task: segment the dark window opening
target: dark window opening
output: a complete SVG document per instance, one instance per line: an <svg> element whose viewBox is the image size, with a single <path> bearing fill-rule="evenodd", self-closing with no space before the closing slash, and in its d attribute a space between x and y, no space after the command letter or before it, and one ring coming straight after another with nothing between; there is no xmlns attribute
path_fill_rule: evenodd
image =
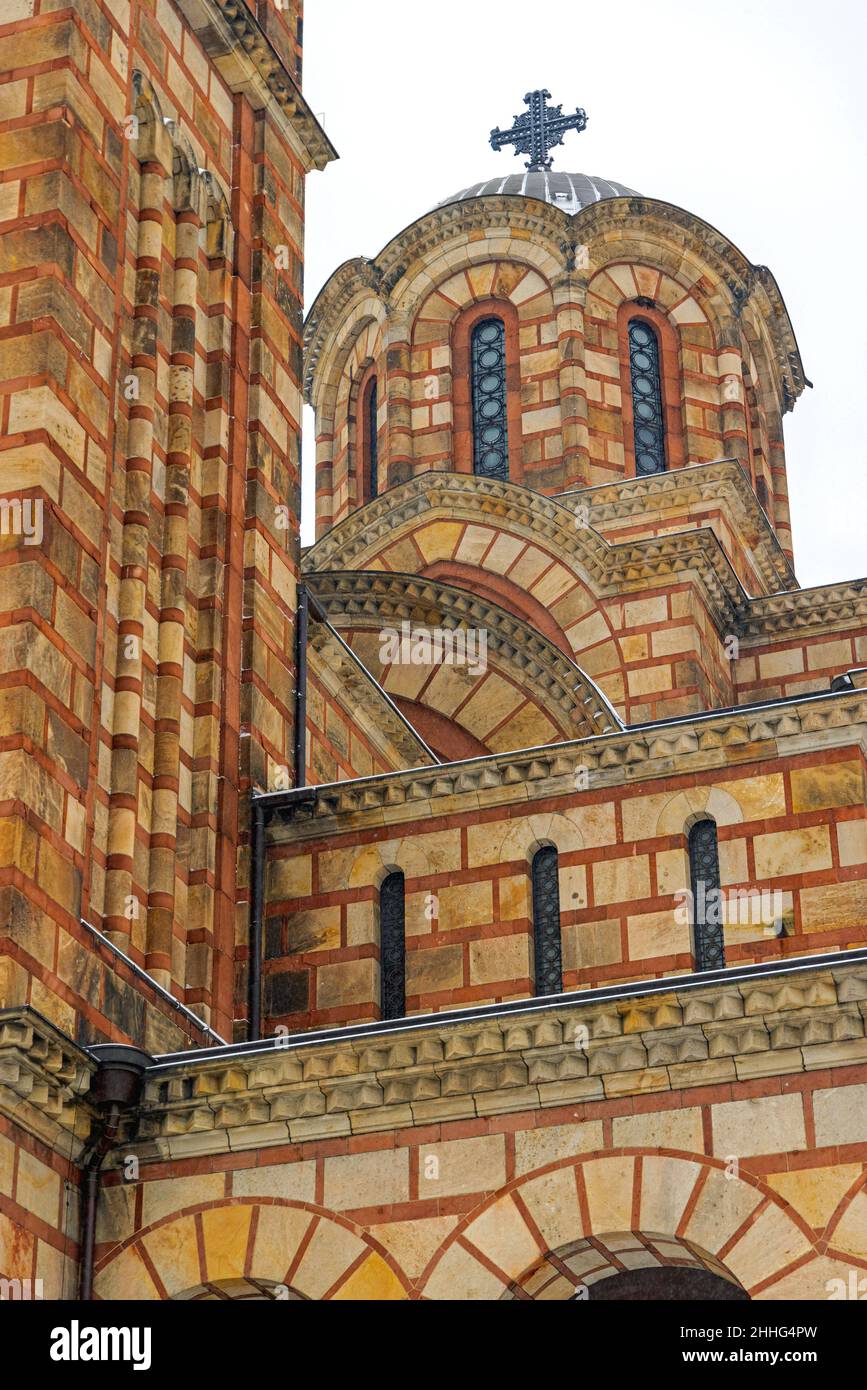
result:
<svg viewBox="0 0 867 1390"><path fill-rule="evenodd" d="M374 377L368 385L365 396L364 441L364 475L363 484L365 501L373 499L378 495L378 429L377 425L378 403L377 379Z"/></svg>
<svg viewBox="0 0 867 1390"><path fill-rule="evenodd" d="M472 331L471 348L472 418L473 440L473 472L479 476L505 480L509 478L507 410L505 326L499 318L488 318L477 323Z"/></svg>
<svg viewBox="0 0 867 1390"><path fill-rule="evenodd" d="M723 924L723 909L718 852L717 827L713 820L706 819L698 822L690 830L688 842L692 899L695 965L697 971L721 969L725 964Z"/></svg>
<svg viewBox="0 0 867 1390"><path fill-rule="evenodd" d="M398 871L387 875L380 889L381 1019L399 1018L405 1015L405 881L403 873Z"/></svg>
<svg viewBox="0 0 867 1390"><path fill-rule="evenodd" d="M637 475L653 474L666 470L664 414L663 409L659 339L650 324L641 319L632 319L627 327L634 424L634 450Z"/></svg>
<svg viewBox="0 0 867 1390"><path fill-rule="evenodd" d="M552 846L544 846L537 851L533 858L531 867L535 978L535 992L537 996L562 993L562 960L557 849Z"/></svg>

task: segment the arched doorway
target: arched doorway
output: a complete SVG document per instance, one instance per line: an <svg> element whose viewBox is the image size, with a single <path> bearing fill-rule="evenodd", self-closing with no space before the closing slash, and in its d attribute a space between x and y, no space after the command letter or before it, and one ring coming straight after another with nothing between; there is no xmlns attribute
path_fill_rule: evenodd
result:
<svg viewBox="0 0 867 1390"><path fill-rule="evenodd" d="M674 1236L643 1232L621 1232L581 1238L547 1253L510 1285L502 1299L553 1301L651 1301L682 1300L743 1301L750 1297L728 1268L696 1243Z"/></svg>

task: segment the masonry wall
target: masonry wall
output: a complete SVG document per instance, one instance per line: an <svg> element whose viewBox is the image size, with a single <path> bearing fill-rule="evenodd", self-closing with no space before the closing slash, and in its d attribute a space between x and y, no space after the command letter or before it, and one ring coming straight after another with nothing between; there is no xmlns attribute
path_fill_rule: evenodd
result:
<svg viewBox="0 0 867 1390"><path fill-rule="evenodd" d="M314 1027L379 1018L378 887L387 873L400 868L406 879L406 1011L425 1012L531 996L534 990L529 866L536 847L547 842L558 847L564 988L569 990L688 972L695 968L690 916L683 894L690 886L686 836L694 820L709 814L718 825L721 884L732 900L725 929L726 961L733 964L851 948L864 943L867 902L867 816L864 757L855 741L831 749L765 761L755 750L737 766L690 775L684 770L636 785L600 786L596 774L586 769L579 791L563 795L480 798L478 808L464 812L420 804L418 814L383 827L357 819L351 828L332 825L326 838L306 840L302 829L269 850L267 1026Z"/></svg>
<svg viewBox="0 0 867 1390"><path fill-rule="evenodd" d="M0 211L0 273L3 497L11 507L39 505L43 534L29 537L4 510L0 583L0 711L2 994L9 1002L30 1002L71 1035L145 1040L145 987L110 977L79 917L101 929L162 985L230 1037L235 1013L235 952L247 894L242 849L247 791L268 783L267 760L292 763L292 622L298 559L301 282L304 150L288 125L231 90L226 57L205 49L181 6L170 0L78 0L61 12L44 0L11 1L0 18L0 162L4 170ZM300 7L262 17L296 77L300 67ZM163 1043L194 1036L153 996Z"/></svg>

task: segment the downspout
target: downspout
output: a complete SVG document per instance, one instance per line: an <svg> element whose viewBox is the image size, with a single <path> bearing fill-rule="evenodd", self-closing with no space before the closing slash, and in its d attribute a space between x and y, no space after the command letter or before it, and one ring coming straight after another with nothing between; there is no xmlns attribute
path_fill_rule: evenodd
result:
<svg viewBox="0 0 867 1390"><path fill-rule="evenodd" d="M101 1169L106 1156L116 1142L124 1116L140 1099L145 1070L153 1064L153 1058L141 1048L125 1044L103 1044L88 1049L99 1063L88 1093L88 1099L97 1106L98 1115L91 1137L83 1156L83 1175L80 1189L81 1211L81 1257L79 1291L80 1301L92 1301L96 1228Z"/></svg>
<svg viewBox="0 0 867 1390"><path fill-rule="evenodd" d="M307 711L307 658L308 636L309 598L307 587L301 584L298 589L298 605L296 629L296 691L294 745L294 786L297 788L306 785L306 733Z"/></svg>

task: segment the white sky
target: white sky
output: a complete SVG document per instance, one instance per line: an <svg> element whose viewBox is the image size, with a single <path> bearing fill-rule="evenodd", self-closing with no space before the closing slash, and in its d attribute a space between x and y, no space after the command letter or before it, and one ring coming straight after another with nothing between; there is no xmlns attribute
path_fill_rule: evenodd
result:
<svg viewBox="0 0 867 1390"><path fill-rule="evenodd" d="M305 19L305 92L342 158L307 179L307 307L331 272L348 257L376 254L399 230L446 196L479 179L523 170L523 160L487 145L491 128L510 126L527 90L546 86L565 111L585 107L589 128L553 151L555 168L614 178L637 191L684 207L723 231L754 264L768 264L777 278L795 328L807 376L813 383L784 421L797 574L804 587L867 575L865 384L867 376L867 287L861 265L867 218L867 6L863 0L612 0L603 5L574 0L307 0ZM313 540L314 434L312 410L305 408L303 541Z"/></svg>

